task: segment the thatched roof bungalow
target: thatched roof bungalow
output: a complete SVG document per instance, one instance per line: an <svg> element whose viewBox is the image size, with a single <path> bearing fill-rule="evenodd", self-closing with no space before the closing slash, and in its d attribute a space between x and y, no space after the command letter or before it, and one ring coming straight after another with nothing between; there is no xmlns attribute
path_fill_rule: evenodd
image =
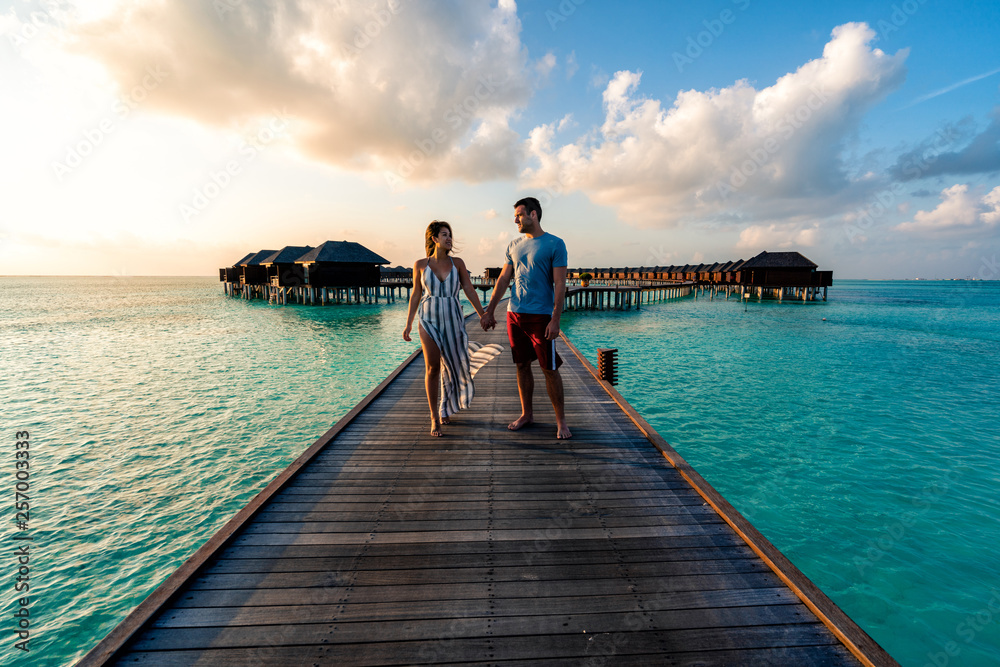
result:
<svg viewBox="0 0 1000 667"><path fill-rule="evenodd" d="M295 286L302 286L306 284L303 267L295 263L297 259L312 249L312 246L287 246L264 259L261 263L267 269L268 281L272 286L290 287Z"/></svg>
<svg viewBox="0 0 1000 667"><path fill-rule="evenodd" d="M818 265L797 252L770 252L764 251L744 263L740 268L742 284L767 287L826 287L832 285L832 271L817 272Z"/></svg>
<svg viewBox="0 0 1000 667"><path fill-rule="evenodd" d="M268 283L267 270L262 264L265 259L278 251L266 249L251 254L239 261L234 268L238 269L237 274L237 278L234 282L238 282L243 285L264 285Z"/></svg>
<svg viewBox="0 0 1000 667"><path fill-rule="evenodd" d="M327 241L314 248L309 249L294 261L303 273L307 284L313 287L377 287L380 283L381 274L380 267L389 261L358 243L345 241Z"/></svg>
<svg viewBox="0 0 1000 667"><path fill-rule="evenodd" d="M242 273L242 268L241 263L246 261L253 257L255 253L251 252L239 260L229 267L224 267L219 269L220 273L220 281L234 283L240 282L240 276Z"/></svg>

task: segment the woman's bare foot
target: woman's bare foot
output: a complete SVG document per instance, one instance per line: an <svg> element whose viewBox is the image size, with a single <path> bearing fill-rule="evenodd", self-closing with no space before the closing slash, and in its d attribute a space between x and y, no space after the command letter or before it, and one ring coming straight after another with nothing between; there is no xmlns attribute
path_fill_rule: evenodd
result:
<svg viewBox="0 0 1000 667"><path fill-rule="evenodd" d="M442 417L439 422L443 425L450 424L451 420L447 417Z"/></svg>
<svg viewBox="0 0 1000 667"><path fill-rule="evenodd" d="M531 415L522 415L518 419L508 425L508 430L515 431L520 430L520 429L533 423L533 419Z"/></svg>
<svg viewBox="0 0 1000 667"><path fill-rule="evenodd" d="M572 433L566 424L562 425L558 425L556 439L568 439L572 437Z"/></svg>
<svg viewBox="0 0 1000 667"><path fill-rule="evenodd" d="M436 422L432 420L432 426L430 432L431 436L439 437L443 436L441 428L441 422Z"/></svg>

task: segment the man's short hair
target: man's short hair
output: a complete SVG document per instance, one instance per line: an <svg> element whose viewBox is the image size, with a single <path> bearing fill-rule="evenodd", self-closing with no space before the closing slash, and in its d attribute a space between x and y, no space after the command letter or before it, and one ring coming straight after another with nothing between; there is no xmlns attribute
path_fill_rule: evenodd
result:
<svg viewBox="0 0 1000 667"><path fill-rule="evenodd" d="M515 203L514 208L516 208L523 205L530 216L531 211L535 211L537 215L537 220L540 222L542 218L542 209L539 201L533 197L527 197L519 200Z"/></svg>

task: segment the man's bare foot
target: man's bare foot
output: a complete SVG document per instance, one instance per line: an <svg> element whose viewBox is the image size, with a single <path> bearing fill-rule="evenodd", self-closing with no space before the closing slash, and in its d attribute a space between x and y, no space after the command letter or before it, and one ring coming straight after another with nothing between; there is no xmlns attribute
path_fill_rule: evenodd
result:
<svg viewBox="0 0 1000 667"><path fill-rule="evenodd" d="M565 425L557 427L557 432L556 439L568 439L572 437L572 434L568 426Z"/></svg>
<svg viewBox="0 0 1000 667"><path fill-rule="evenodd" d="M533 423L533 419L532 416L528 415L527 416L522 414L518 419L512 422L508 426L508 430L515 431L520 430L520 429Z"/></svg>
<svg viewBox="0 0 1000 667"><path fill-rule="evenodd" d="M432 426L430 432L431 436L439 437L443 436L440 423L432 421Z"/></svg>

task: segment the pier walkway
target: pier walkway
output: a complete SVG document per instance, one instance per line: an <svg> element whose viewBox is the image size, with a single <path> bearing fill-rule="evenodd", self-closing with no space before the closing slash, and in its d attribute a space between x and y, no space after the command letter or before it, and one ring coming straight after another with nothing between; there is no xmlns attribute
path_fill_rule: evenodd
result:
<svg viewBox="0 0 1000 667"><path fill-rule="evenodd" d="M452 663L522 665L896 665L892 659L797 570L655 433L564 339L559 345L572 440L555 440L555 424L540 372L536 372L535 425L514 433L505 426L519 411L514 369L502 327L484 334L472 319L467 324L473 340L504 345L505 352L478 371L473 408L459 414L441 438L430 437L420 353L416 353L276 479L84 658L80 665L396 665Z"/></svg>

